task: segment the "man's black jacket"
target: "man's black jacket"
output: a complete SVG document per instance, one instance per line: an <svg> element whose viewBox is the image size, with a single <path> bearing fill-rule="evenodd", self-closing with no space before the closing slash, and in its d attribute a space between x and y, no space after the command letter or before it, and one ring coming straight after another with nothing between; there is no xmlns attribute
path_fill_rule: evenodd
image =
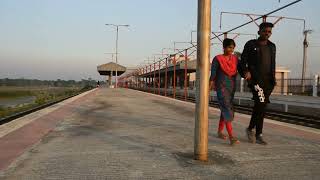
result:
<svg viewBox="0 0 320 180"><path fill-rule="evenodd" d="M238 69L239 69L240 76L245 77L246 72L250 71L251 75L251 79L249 82L249 87L253 87L253 85L258 84L263 87L265 87L266 82L263 82L260 71L261 59L261 51L259 47L258 40L249 40L245 45L244 49L242 53L241 58ZM276 61L275 63L276 55L276 48L275 44L270 41L268 41L267 45L269 48L271 52L271 66L269 67L264 67L267 68L271 68L272 75L271 80L271 82L266 84L269 84L273 87L268 87L273 89L276 83L275 77L275 73Z"/></svg>

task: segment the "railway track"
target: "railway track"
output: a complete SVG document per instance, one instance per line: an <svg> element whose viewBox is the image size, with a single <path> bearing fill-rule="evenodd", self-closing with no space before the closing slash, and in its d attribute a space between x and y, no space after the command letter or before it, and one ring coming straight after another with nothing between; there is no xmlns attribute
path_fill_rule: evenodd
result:
<svg viewBox="0 0 320 180"><path fill-rule="evenodd" d="M302 115L298 114L279 111L267 109L266 114L266 118L283 122L300 125L304 126L309 127L320 129L320 117L318 117L310 115ZM252 111L252 106L236 105L235 103L234 108L235 106L235 111L239 113L251 115ZM182 95L176 93L176 99L189 102L195 103L195 98L193 97L187 97L187 99ZM217 101L209 101L209 106L218 108L219 107ZM173 94L169 92L167 92L167 97L169 97L173 98ZM151 93L150 90L146 90L136 89L137 90L146 92ZM161 92L160 95L164 96L164 92Z"/></svg>

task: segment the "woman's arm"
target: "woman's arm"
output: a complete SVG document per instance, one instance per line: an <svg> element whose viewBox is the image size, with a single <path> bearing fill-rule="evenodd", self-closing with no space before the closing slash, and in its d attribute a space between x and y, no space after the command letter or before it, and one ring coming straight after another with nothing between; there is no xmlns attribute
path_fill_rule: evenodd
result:
<svg viewBox="0 0 320 180"><path fill-rule="evenodd" d="M215 88L215 86L214 82L216 78L218 67L219 69L219 64L216 58L217 57L215 57L212 62L211 69L211 74L210 78L209 91Z"/></svg>

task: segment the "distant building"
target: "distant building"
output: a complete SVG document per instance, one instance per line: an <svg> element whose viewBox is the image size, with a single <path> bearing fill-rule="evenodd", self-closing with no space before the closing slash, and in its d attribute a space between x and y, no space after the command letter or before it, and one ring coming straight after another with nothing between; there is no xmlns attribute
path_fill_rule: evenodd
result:
<svg viewBox="0 0 320 180"><path fill-rule="evenodd" d="M276 76L276 82L277 84L274 90L274 93L277 94L282 94L287 95L289 91L288 86L288 75L290 72L290 70L284 67L277 67L276 69L276 73L275 78Z"/></svg>
<svg viewBox="0 0 320 180"><path fill-rule="evenodd" d="M186 86L191 89L195 88L196 72L196 68L197 64L196 59L188 59L186 66L185 65L185 57L181 55L176 57L176 63L175 67L173 63L173 58L168 59L167 68L165 68L165 65L162 65L160 71L158 69L156 65L156 71L153 70L153 66L150 71L150 67L145 71L141 71L138 73L140 78L140 83L138 78L135 79L133 76L125 80L130 84L139 84L143 86L154 87L152 86L164 88L165 86L165 82L167 82L167 88L173 88L174 82L175 80L176 88L183 89L185 80L187 81ZM276 67L276 80L277 84L273 92L273 93L278 94L283 94L287 95L289 91L288 84L288 74L291 71L284 67ZM238 75L237 80L237 85L236 90L239 91L242 89L247 92L250 91L247 86L245 81L243 81L243 87L240 89L241 81L240 75ZM165 80L165 74L167 74L167 80ZM160 76L160 83L159 80L159 74ZM186 77L184 76L186 71Z"/></svg>
<svg viewBox="0 0 320 180"><path fill-rule="evenodd" d="M97 71L98 71L100 75L104 76L108 76L107 80L106 80L109 85L109 87L112 87L112 76L115 76L117 71L117 76L119 76L125 72L126 71L126 67L120 65L113 62L108 62L110 63L104 64L97 66Z"/></svg>

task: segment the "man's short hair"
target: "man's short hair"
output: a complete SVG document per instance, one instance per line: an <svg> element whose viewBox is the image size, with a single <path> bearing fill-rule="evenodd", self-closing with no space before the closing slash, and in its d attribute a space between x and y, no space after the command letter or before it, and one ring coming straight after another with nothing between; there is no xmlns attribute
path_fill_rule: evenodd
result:
<svg viewBox="0 0 320 180"><path fill-rule="evenodd" d="M268 22L264 22L259 25L259 30L261 30L268 27L273 28L274 27L273 23Z"/></svg>

